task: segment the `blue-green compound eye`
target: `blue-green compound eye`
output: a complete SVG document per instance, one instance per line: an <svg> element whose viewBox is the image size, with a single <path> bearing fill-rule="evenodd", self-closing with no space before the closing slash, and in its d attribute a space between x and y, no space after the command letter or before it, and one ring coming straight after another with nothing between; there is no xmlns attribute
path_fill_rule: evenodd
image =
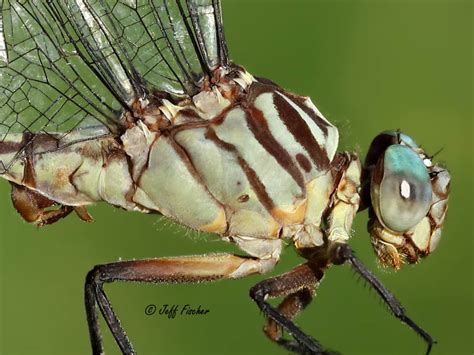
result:
<svg viewBox="0 0 474 355"><path fill-rule="evenodd" d="M421 159L413 150L406 146L395 144L388 147L384 153L383 166L383 176L381 180L378 184L373 182L371 196L373 205L376 213L380 221L389 229L396 232L404 232L408 231L419 223L427 214L431 205L432 193L431 181L427 170Z"/></svg>
<svg viewBox="0 0 474 355"><path fill-rule="evenodd" d="M387 131L382 132L381 135L383 135L383 134L395 137L399 137L400 141L402 142L409 147L413 148L414 149L419 148L418 144L409 136L405 134L400 132L387 130Z"/></svg>

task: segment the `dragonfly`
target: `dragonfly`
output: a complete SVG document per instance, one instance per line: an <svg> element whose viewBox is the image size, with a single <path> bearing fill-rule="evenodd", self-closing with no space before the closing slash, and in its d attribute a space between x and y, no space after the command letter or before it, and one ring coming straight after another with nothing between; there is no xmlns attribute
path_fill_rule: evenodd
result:
<svg viewBox="0 0 474 355"><path fill-rule="evenodd" d="M124 281L156 283L195 283L237 278L270 272L279 261L284 245L291 243L305 262L286 273L261 281L249 290L250 297L266 317L264 334L280 347L299 354L326 354L332 351L297 326L294 319L311 303L328 267L347 264L373 288L392 313L426 342L428 354L435 342L433 337L409 317L399 301L363 263L349 245L352 223L358 211L369 209L368 233L379 264L399 270L404 264L416 264L438 247L447 210L450 187L450 173L409 136L397 130L385 130L375 137L363 162L355 152L337 152L339 132L307 97L289 92L269 79L254 76L229 58L220 0L5 0L1 2L0 25L0 176L11 184L13 206L26 221L41 226L51 225L74 212L83 221L92 221L86 207L101 202L130 211L159 214L190 229L217 234L223 241L236 244L244 254L217 254L166 257L114 262L95 266L86 274L85 304L92 354L104 354L99 319L102 315L122 354L137 353L103 289L105 284ZM276 307L268 301L275 298L284 298Z"/></svg>

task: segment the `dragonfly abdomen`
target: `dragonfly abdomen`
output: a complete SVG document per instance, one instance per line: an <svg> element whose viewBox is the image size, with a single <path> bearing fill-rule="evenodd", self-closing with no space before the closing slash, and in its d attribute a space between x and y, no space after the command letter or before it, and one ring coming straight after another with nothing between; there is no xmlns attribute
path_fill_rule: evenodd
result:
<svg viewBox="0 0 474 355"><path fill-rule="evenodd" d="M0 161L11 161L7 169L0 175L13 183L26 187L59 204L70 206L85 206L104 200L116 206L128 209L138 209L136 205L130 201L127 195L133 184L129 174L126 154L113 137L109 136L93 139L80 140L79 134L66 138L50 134L9 134L6 140L0 143ZM73 143L68 145L68 139Z"/></svg>

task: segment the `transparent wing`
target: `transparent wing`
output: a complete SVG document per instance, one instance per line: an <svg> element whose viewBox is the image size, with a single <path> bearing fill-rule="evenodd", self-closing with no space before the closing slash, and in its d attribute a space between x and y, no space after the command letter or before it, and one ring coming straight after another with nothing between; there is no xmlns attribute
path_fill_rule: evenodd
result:
<svg viewBox="0 0 474 355"><path fill-rule="evenodd" d="M8 133L37 132L67 132L82 124L101 123L109 128L120 114L121 104L114 98L101 81L97 79L93 70L77 53L73 44L68 41L64 33L45 4L38 1L3 1L0 21L2 29L0 33L1 48L0 55L0 142Z"/></svg>
<svg viewBox="0 0 474 355"><path fill-rule="evenodd" d="M48 1L48 5L54 14L58 23L65 29L70 41L80 43L78 50L82 58L93 66L104 82L126 103L137 97L142 97L154 91L162 91L174 94L184 94L191 95L199 91L199 81L218 65L228 65L227 54L223 33L219 2L215 0L131 0L65 0L63 1Z"/></svg>
<svg viewBox="0 0 474 355"><path fill-rule="evenodd" d="M223 31L219 0L5 0L1 3L0 24L0 143L7 140L9 135L27 132L50 134L59 139L86 126L87 138L92 138L107 133L118 134L122 131L121 121L124 111L132 112L133 103L138 99L164 92L171 95L184 96L193 95L199 91L202 81L216 66L228 66L227 51Z"/></svg>

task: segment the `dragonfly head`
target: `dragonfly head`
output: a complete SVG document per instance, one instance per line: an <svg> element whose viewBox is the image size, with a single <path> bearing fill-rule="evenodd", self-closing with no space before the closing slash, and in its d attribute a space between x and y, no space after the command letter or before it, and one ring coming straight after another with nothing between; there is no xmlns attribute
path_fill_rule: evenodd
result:
<svg viewBox="0 0 474 355"><path fill-rule="evenodd" d="M399 269L403 263L415 263L432 252L438 245L447 208L447 201L450 188L450 176L447 170L438 165L432 163L432 157L428 156L420 146L410 137L397 131L385 131L378 135L371 144L365 163L365 180L363 184L362 195L369 210L369 219L368 228L373 246L382 265L389 266Z"/></svg>

